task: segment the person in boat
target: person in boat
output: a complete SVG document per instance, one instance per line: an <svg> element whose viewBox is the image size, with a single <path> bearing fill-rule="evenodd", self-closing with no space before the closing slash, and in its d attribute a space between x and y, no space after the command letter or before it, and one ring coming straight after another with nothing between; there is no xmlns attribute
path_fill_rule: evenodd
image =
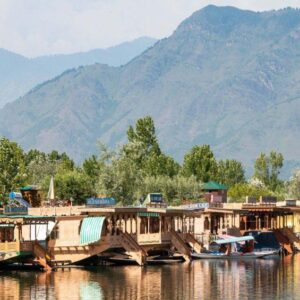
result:
<svg viewBox="0 0 300 300"><path fill-rule="evenodd" d="M225 253L226 255L230 255L231 253L231 243L229 243L228 245L227 243L227 248Z"/></svg>
<svg viewBox="0 0 300 300"><path fill-rule="evenodd" d="M254 251L254 240L249 240L251 241L246 241L244 245L242 246L241 251L244 253L250 253Z"/></svg>

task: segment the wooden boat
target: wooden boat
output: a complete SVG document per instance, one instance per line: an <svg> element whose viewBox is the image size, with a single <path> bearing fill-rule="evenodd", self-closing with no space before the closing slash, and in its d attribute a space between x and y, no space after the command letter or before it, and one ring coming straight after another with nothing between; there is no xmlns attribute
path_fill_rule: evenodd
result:
<svg viewBox="0 0 300 300"><path fill-rule="evenodd" d="M219 251L210 251L202 253L192 253L192 258L199 259L229 259L240 260L251 259L262 258L271 255L275 255L273 250L267 251L269 250L263 251L254 251L254 238L251 236L245 236L243 237L229 237L231 238L217 240L212 243L213 244L220 246ZM237 243L245 243L242 247L242 251L232 251L232 249L237 249Z"/></svg>
<svg viewBox="0 0 300 300"><path fill-rule="evenodd" d="M218 252L214 252L208 253L210 252L206 253L192 253L192 257L196 259L230 259L239 260L252 259L261 258L265 257L269 255L273 255L275 253L258 252L246 253L238 252L234 252L230 254L222 253Z"/></svg>

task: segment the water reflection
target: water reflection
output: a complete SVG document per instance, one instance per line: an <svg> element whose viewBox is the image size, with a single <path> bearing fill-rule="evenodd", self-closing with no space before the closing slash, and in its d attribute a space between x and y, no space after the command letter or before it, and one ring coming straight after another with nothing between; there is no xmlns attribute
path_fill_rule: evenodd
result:
<svg viewBox="0 0 300 300"><path fill-rule="evenodd" d="M300 262L300 255L290 256L280 259L256 260L246 262L230 261L210 261L206 260L196 261L190 264L186 264L163 266L149 266L144 268L132 266L124 267L97 267L99 268L60 270L49 274L37 272L0 271L0 299L70 299L74 300L89 299L265 299L295 299L300 293L300 272L299 268Z"/></svg>

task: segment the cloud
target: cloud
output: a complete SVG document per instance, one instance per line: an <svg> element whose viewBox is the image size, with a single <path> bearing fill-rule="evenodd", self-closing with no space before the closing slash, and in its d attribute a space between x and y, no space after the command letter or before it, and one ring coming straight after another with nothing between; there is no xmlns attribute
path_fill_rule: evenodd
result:
<svg viewBox="0 0 300 300"><path fill-rule="evenodd" d="M181 22L195 11L209 4L237 6L244 9L261 10L276 9L288 6L300 7L300 0L283 1L271 0L210 1L188 0L50 0L0 0L0 47L5 48L29 56L59 53L66 53L89 50L93 48L101 48L111 46L121 42L131 40L141 36L150 36L160 38L170 35Z"/></svg>

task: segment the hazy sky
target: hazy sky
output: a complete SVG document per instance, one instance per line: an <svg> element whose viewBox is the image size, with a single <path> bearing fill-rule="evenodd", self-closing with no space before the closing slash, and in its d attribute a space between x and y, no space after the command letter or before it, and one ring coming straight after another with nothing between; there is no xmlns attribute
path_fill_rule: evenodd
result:
<svg viewBox="0 0 300 300"><path fill-rule="evenodd" d="M300 7L300 0L237 0L227 1L223 0L215 1L177 0L0 0L0 47L14 51L27 56L33 56L58 53L68 53L106 47L110 46L142 36L148 36L160 38L170 35L180 22L197 10L209 4L222 5L230 5L245 9L258 10L265 10L276 9L289 6L294 7Z"/></svg>

